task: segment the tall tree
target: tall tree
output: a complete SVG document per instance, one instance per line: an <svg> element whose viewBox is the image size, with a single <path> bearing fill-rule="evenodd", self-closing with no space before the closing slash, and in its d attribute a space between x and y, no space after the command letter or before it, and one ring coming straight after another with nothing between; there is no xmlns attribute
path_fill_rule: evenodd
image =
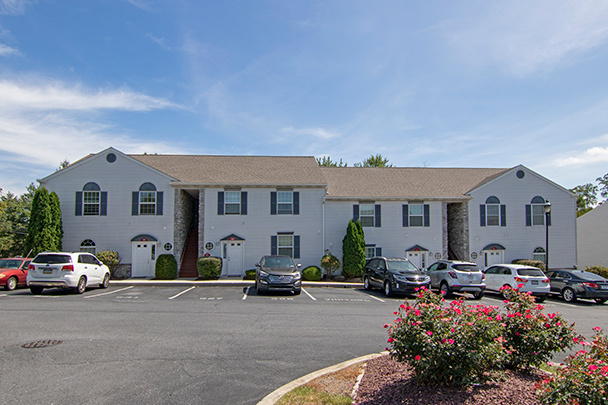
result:
<svg viewBox="0 0 608 405"><path fill-rule="evenodd" d="M576 195L577 199L577 218L584 214L592 210L594 206L598 203L597 195L598 191L598 186L596 186L591 183L586 184L577 186L569 190Z"/></svg>
<svg viewBox="0 0 608 405"><path fill-rule="evenodd" d="M372 155L374 154L371 155L360 163L357 163L353 166L358 167L393 167L393 165L389 164L389 160L388 158L384 158L381 154Z"/></svg>
<svg viewBox="0 0 608 405"><path fill-rule="evenodd" d="M9 192L5 195L0 191L0 257L6 257L22 255L24 254L28 222L30 214L31 201L25 194L18 197Z"/></svg>
<svg viewBox="0 0 608 405"><path fill-rule="evenodd" d="M63 234L62 221L60 201L56 193L53 190L49 195L49 199L52 217L52 232L55 238L55 242L56 250L62 251L62 242Z"/></svg>
<svg viewBox="0 0 608 405"><path fill-rule="evenodd" d="M348 278L361 277L363 268L365 265L365 244L360 226L360 221L358 225L354 220L351 219L348 224L346 234L343 240L343 275Z"/></svg>
<svg viewBox="0 0 608 405"><path fill-rule="evenodd" d="M55 206L59 201L51 203L51 198L46 188L42 187L35 192L32 203L31 214L28 226L28 233L25 242L25 246L26 250L32 250L32 254L36 254L45 251L50 251L61 250L61 235L57 234L60 227L57 223L57 215Z"/></svg>
<svg viewBox="0 0 608 405"><path fill-rule="evenodd" d="M319 166L326 167L347 167L348 165L347 163L343 163L342 159L341 158L339 162L333 162L330 156L324 156L322 157L316 158L316 160Z"/></svg>
<svg viewBox="0 0 608 405"><path fill-rule="evenodd" d="M608 173L601 177L599 177L595 180L599 183L599 189L601 197L605 199L608 199Z"/></svg>

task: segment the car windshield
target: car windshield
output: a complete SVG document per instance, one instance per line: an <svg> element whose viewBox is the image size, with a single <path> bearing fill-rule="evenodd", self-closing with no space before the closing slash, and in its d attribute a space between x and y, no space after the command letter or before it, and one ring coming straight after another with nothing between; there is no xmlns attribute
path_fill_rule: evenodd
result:
<svg viewBox="0 0 608 405"><path fill-rule="evenodd" d="M0 268L11 269L18 269L23 261L19 260L1 259L0 259Z"/></svg>
<svg viewBox="0 0 608 405"><path fill-rule="evenodd" d="M407 260L387 260L388 269L390 270L397 271L418 271L418 269L414 264Z"/></svg>
<svg viewBox="0 0 608 405"><path fill-rule="evenodd" d="M519 268L521 269L517 269L518 274L522 276L530 276L541 277L545 277L545 275L540 269L536 268Z"/></svg>
<svg viewBox="0 0 608 405"><path fill-rule="evenodd" d="M292 259L288 257L267 257L264 261L264 267L275 268L293 268L295 267L294 263Z"/></svg>
<svg viewBox="0 0 608 405"><path fill-rule="evenodd" d="M39 254L34 258L33 263L42 264L50 264L71 263L72 261L70 255L52 254Z"/></svg>
<svg viewBox="0 0 608 405"><path fill-rule="evenodd" d="M455 270L456 270L464 272L478 272L480 271L478 267L476 265L468 264L456 264L452 266Z"/></svg>

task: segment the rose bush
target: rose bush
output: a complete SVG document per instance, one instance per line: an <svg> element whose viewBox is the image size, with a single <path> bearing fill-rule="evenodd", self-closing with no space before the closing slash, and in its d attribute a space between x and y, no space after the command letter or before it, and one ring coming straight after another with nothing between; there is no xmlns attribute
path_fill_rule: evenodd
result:
<svg viewBox="0 0 608 405"><path fill-rule="evenodd" d="M515 290L510 292L510 300L506 301L506 312L502 312L498 307L481 305L467 306L462 299L453 301L449 306L445 306L445 300L439 295L422 288L413 306L406 301L394 314L398 316L393 323L385 325L388 330L391 355L399 361L404 361L412 368L417 379L427 383L464 385L495 379L503 368L528 368L550 358L553 352L571 347L576 335L573 326L556 314L544 315L540 305L535 305L533 297Z"/></svg>
<svg viewBox="0 0 608 405"><path fill-rule="evenodd" d="M592 343L585 342L582 338L575 338L574 341L580 341L585 348L567 358L563 366L558 368L553 375L541 382L536 384L537 392L543 404L568 405L604 405L608 403L608 341L600 328L596 326Z"/></svg>

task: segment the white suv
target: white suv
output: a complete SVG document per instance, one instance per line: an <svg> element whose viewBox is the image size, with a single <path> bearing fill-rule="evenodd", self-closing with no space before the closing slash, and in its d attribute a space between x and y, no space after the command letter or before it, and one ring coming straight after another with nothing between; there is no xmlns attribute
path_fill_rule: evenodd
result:
<svg viewBox="0 0 608 405"><path fill-rule="evenodd" d="M33 294L41 294L44 288L73 288L77 293L83 294L87 287L98 286L105 289L109 286L110 272L107 266L102 263L92 254L83 252L76 252L72 253L64 252L44 252L37 255L29 264L27 278L27 284Z"/></svg>
<svg viewBox="0 0 608 405"><path fill-rule="evenodd" d="M453 292L467 292L473 294L475 299L479 299L483 297L486 286L484 281L485 276L478 267L476 263L451 260L441 260L434 263L427 268L427 273L431 279L431 287L435 289L439 289L443 295L447 298L451 297Z"/></svg>

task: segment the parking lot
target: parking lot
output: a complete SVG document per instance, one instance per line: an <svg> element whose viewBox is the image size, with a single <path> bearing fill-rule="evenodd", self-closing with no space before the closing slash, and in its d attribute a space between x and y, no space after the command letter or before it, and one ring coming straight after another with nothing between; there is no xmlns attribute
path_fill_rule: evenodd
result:
<svg viewBox="0 0 608 405"><path fill-rule="evenodd" d="M358 356L381 351L386 347L386 331L382 326L394 319L393 313L405 297L386 298L380 291L369 292L358 288L304 288L301 295L279 294L258 295L252 286L219 287L181 286L150 287L112 284L109 289L91 289L80 295L64 290L50 289L37 296L24 289L0 293L2 357L0 387L0 403L210 403L253 404L278 387L305 374ZM589 300L571 304L551 298L544 303L547 312L559 312L570 321L575 321L578 332L591 337L593 326L604 326L608 315L608 304L599 305ZM481 301L468 300L470 304L502 305L502 298L488 293ZM26 348L22 346L47 341L50 347Z"/></svg>

